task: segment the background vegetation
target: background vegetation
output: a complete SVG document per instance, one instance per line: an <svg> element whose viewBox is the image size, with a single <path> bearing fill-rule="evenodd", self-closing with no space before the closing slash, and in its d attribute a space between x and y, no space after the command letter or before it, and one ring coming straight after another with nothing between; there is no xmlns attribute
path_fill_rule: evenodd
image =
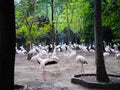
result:
<svg viewBox="0 0 120 90"><path fill-rule="evenodd" d="M69 35L70 30L75 34L79 36L79 41L82 43L94 43L94 0L19 0L19 2L15 1L15 6L16 26L16 41L21 44L28 45L29 41L33 42L36 44L43 42L47 44L49 44L51 43L53 38L52 36L53 32L52 30L54 30L55 34L54 32L55 39L56 39L57 36L55 35L60 35L66 28L67 32L65 32L67 37L66 37L68 42L71 42L70 37L70 33ZM102 0L102 20L103 36L103 40L107 42L108 44L111 43L120 43L120 18L119 19L120 13L120 0ZM52 29L52 24L55 27L53 28ZM57 40L53 40L56 42ZM52 11L53 8L53 13ZM53 16L54 18L51 17ZM53 1L53 5L52 3Z"/></svg>

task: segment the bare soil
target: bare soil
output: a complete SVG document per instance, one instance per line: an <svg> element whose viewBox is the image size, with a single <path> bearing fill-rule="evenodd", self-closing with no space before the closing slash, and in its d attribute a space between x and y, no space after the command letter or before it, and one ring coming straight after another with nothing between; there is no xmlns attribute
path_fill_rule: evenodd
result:
<svg viewBox="0 0 120 90"><path fill-rule="evenodd" d="M24 56L16 54L15 67L15 73L14 80L15 84L20 85L21 85L25 86L25 90L99 90L97 89L91 89L84 87L84 86L71 83L71 79L74 75L81 74L81 64L74 61L75 57L68 59L64 56L62 52L61 51L58 55L58 56L60 59L61 60L60 63L51 65L47 65L46 68L46 75L47 79L45 82L42 77L42 72L39 68L39 64L35 61L27 60L27 55ZM117 61L114 54L112 54L105 59L106 70L108 74L111 74L120 75L120 66L118 64L118 59ZM89 63L84 65L86 75L87 74L95 74L96 72L95 60L95 56L94 53L87 53L79 52L78 50L77 55L80 54L81 54L87 58Z"/></svg>

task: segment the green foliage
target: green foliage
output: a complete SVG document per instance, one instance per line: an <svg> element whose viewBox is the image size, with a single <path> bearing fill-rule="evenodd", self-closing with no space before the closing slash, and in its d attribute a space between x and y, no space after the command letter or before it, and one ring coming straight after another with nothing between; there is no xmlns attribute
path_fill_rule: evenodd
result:
<svg viewBox="0 0 120 90"><path fill-rule="evenodd" d="M102 22L103 26L105 26L111 28L114 35L114 39L112 41L117 43L118 41L119 43L120 27L119 29L120 25L120 17L119 19L120 13L120 0L106 0L106 2L103 2L102 5L103 12L102 13Z"/></svg>
<svg viewBox="0 0 120 90"><path fill-rule="evenodd" d="M49 32L50 32L51 28L51 24L44 24L44 27L40 27L39 30L40 28L40 35L44 35Z"/></svg>
<svg viewBox="0 0 120 90"><path fill-rule="evenodd" d="M23 34L23 38L25 36L26 38L27 28L24 24L22 27L21 25L21 28L16 31L16 35Z"/></svg>
<svg viewBox="0 0 120 90"><path fill-rule="evenodd" d="M94 40L94 0L54 0L54 27L55 27L54 29L58 31L60 34L64 29L64 28L69 26L74 33L79 33L80 37L82 42L86 41L91 42ZM35 41L41 37L44 36L49 37L48 32L52 31L51 30L51 26L52 21L50 21L51 23L40 22L37 21L37 17L44 16L46 16L51 20L51 0L21 0L19 4L15 4L15 8L16 26L16 34L17 38L23 37L27 39L25 40ZM114 35L114 37L113 41L119 41L115 39L117 39L120 38L119 36L120 32L119 28L120 24L120 17L119 19L120 13L120 0L102 0L102 25L107 27L111 29ZM39 22L40 24L43 26L39 26Z"/></svg>
<svg viewBox="0 0 120 90"><path fill-rule="evenodd" d="M21 2L20 3L16 5L15 11L16 21L16 38L19 39L23 38L26 39L26 44L27 46L29 41L33 42L37 42L35 41L41 37L39 36L46 35L44 34L50 31L50 27L49 23L48 26L46 23L42 22L43 27L38 27L40 22L37 21L37 17L40 17L40 12L43 11L43 12L46 10L41 10L41 11L38 9L43 9L40 2L44 2L40 0L21 0Z"/></svg>

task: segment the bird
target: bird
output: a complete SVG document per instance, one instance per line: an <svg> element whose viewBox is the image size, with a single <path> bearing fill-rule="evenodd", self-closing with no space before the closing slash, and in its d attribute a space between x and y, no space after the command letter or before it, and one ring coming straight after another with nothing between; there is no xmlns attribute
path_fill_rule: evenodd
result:
<svg viewBox="0 0 120 90"><path fill-rule="evenodd" d="M82 51L88 53L89 52L86 46L81 46Z"/></svg>
<svg viewBox="0 0 120 90"><path fill-rule="evenodd" d="M15 51L16 49L16 54L23 55L25 55L25 52L24 51L20 49L20 51L17 47L17 43L16 42Z"/></svg>
<svg viewBox="0 0 120 90"><path fill-rule="evenodd" d="M107 59L105 58L111 54L109 52L105 52L103 53L104 59Z"/></svg>
<svg viewBox="0 0 120 90"><path fill-rule="evenodd" d="M106 63L106 59L110 54L110 52L104 52L103 55L105 63Z"/></svg>
<svg viewBox="0 0 120 90"><path fill-rule="evenodd" d="M42 58L38 55L36 55L32 57L31 60L36 60L37 61L39 65L39 69L43 70L42 71L43 80L46 81L46 79L45 66L48 65L57 64L60 60L57 56L53 56L49 58L50 57L44 58Z"/></svg>
<svg viewBox="0 0 120 90"><path fill-rule="evenodd" d="M70 50L70 52L68 52L65 54L64 55L68 60L72 58L76 55L76 51L74 50Z"/></svg>
<svg viewBox="0 0 120 90"><path fill-rule="evenodd" d="M76 62L81 64L81 74L85 73L84 72L84 68L83 64L88 64L87 60L84 56L80 55L77 55L75 59L75 61L78 61Z"/></svg>
<svg viewBox="0 0 120 90"><path fill-rule="evenodd" d="M52 56L56 56L57 55L56 52L57 48L56 46L53 50Z"/></svg>
<svg viewBox="0 0 120 90"><path fill-rule="evenodd" d="M27 55L27 60L30 60L34 54L35 55L36 55L40 52L36 49L34 48L30 50Z"/></svg>
<svg viewBox="0 0 120 90"><path fill-rule="evenodd" d="M120 54L120 52L116 52L115 56L118 61L118 66L119 66Z"/></svg>
<svg viewBox="0 0 120 90"><path fill-rule="evenodd" d="M20 46L21 51L25 54L27 54L27 52L23 46L24 45Z"/></svg>
<svg viewBox="0 0 120 90"><path fill-rule="evenodd" d="M111 47L108 45L106 46L105 47L105 51L111 53L112 53Z"/></svg>

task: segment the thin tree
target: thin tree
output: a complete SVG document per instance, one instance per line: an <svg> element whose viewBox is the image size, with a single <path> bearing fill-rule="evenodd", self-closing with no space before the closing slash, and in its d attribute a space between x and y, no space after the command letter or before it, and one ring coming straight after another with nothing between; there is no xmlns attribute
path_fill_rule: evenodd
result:
<svg viewBox="0 0 120 90"><path fill-rule="evenodd" d="M28 32L28 37L27 37L29 42L28 45L28 51L32 48L33 38L32 31L32 27L34 23L34 17L35 7L36 1L33 0L29 1L29 0L26 2L26 6L28 3L28 6L26 7L28 7L25 11L24 20L25 18L25 24L27 28ZM31 16L33 16L32 20L30 21L27 19ZM24 3L25 3L25 2L24 1Z"/></svg>
<svg viewBox="0 0 120 90"><path fill-rule="evenodd" d="M14 0L0 0L0 84L1 82L0 88L3 90L14 90L14 69L15 53L15 17L14 13L15 15L14 8Z"/></svg>
<svg viewBox="0 0 120 90"><path fill-rule="evenodd" d="M95 13L94 22L95 20L94 25L95 35L95 39L96 53L95 57L96 63L96 72L97 76L96 77L97 81L102 82L109 82L109 80L108 76L106 72L105 63L104 65L103 51L103 43L102 34L102 30L101 15L101 0L95 0Z"/></svg>
<svg viewBox="0 0 120 90"><path fill-rule="evenodd" d="M54 4L53 6L54 0L51 0L51 8L52 14L51 12L52 20L52 28L51 26L52 32L52 44L53 48L51 49L54 49L55 37L55 35L54 24L53 20L54 22Z"/></svg>

